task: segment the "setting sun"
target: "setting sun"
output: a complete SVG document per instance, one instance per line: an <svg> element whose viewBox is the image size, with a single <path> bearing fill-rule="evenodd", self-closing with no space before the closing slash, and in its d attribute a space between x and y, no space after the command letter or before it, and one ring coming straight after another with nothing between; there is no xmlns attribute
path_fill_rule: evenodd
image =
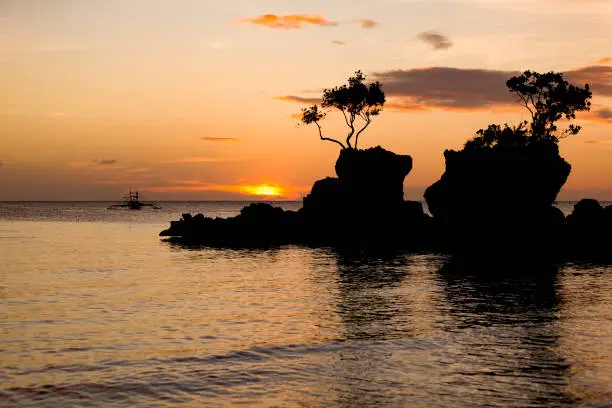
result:
<svg viewBox="0 0 612 408"><path fill-rule="evenodd" d="M277 197L283 195L283 191L280 187L275 185L262 184L255 186L245 186L244 189L245 192L252 195L263 196L272 196Z"/></svg>

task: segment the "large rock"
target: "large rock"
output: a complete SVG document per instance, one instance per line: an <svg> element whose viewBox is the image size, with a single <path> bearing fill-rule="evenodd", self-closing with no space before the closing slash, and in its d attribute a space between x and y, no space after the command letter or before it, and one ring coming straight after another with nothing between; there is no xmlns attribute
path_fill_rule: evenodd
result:
<svg viewBox="0 0 612 408"><path fill-rule="evenodd" d="M364 150L346 149L341 151L335 165L337 178L328 178L315 182L311 191L303 200L303 207L299 212L310 241L316 242L377 245L384 244L425 242L422 232L429 219L424 213L421 202L403 201L403 183L412 168L412 158L407 155L399 155L379 147Z"/></svg>
<svg viewBox="0 0 612 408"><path fill-rule="evenodd" d="M552 207L558 193L570 174L571 166L558 153L556 146L527 146L507 148L488 148L445 152L446 170L440 179L426 190L425 198L433 216L445 229L445 233L453 245L464 249L469 248L521 250L528 248L538 248L537 244L552 245L549 238L563 228L563 219L558 210Z"/></svg>
<svg viewBox="0 0 612 408"><path fill-rule="evenodd" d="M379 147L362 150L348 149L342 150L336 162L335 169L340 181L344 186L351 199L364 203L381 203L385 206L390 205L400 205L403 201L403 181L412 169L413 162L410 155L399 155Z"/></svg>
<svg viewBox="0 0 612 408"><path fill-rule="evenodd" d="M321 218L334 218L378 216L387 214L396 215L403 205L403 183L405 178L412 169L412 158L407 155L399 155L384 149L379 146L365 150L347 149L342 150L336 162L335 167L337 178L327 178L314 183L311 193L304 198L303 212L309 216ZM377 213L384 209L383 213Z"/></svg>
<svg viewBox="0 0 612 408"><path fill-rule="evenodd" d="M599 202L593 199L583 199L576 203L572 212L567 218L567 232L566 237L565 252L575 259L588 259L592 260L603 259L610 261L612 257L612 206L602 207Z"/></svg>
<svg viewBox="0 0 612 408"><path fill-rule="evenodd" d="M572 227L583 229L595 229L604 227L604 209L596 199L582 199L575 204L572 213L567 217L568 224Z"/></svg>

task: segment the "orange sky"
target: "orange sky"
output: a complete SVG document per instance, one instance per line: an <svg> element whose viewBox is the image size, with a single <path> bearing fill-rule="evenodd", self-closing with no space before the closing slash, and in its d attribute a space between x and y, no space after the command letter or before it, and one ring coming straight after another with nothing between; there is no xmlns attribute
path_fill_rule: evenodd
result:
<svg viewBox="0 0 612 408"><path fill-rule="evenodd" d="M229 0L221 3L195 0L104 0L4 0L0 4L0 200L118 200L128 189L139 189L148 199L252 199L257 194L277 191L260 185L283 189L282 199L299 199L316 179L332 175L338 146L319 141L315 129L297 125L295 116L303 105L290 100L320 97L320 89L342 84L357 68L382 82L390 104L360 139L360 148L379 145L414 158L414 169L406 179L406 198L419 200L425 187L437 180L444 170L442 152L448 148L458 148L478 129L495 122L516 123L526 117L518 105L507 104L503 78L523 69L563 71L573 82L593 84L593 112L579 115L582 134L561 141L561 152L574 168L560 199L574 199L588 196L612 201L612 55L610 51L612 0L453 0L434 2L427 0L333 1ZM331 117L323 124L330 137L345 134L339 119Z"/></svg>

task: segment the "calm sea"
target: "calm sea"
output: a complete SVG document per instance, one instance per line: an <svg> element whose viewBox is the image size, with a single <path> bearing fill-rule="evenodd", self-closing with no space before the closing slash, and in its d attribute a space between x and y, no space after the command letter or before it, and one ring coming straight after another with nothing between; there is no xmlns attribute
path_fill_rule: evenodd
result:
<svg viewBox="0 0 612 408"><path fill-rule="evenodd" d="M210 216L232 216L246 203L162 203L162 210L110 211L99 203L0 203L0 406L200 407L205 406L342 406L346 407L451 406L612 406L612 266L587 264L521 265L497 278L489 277L505 269L504 265L466 265L443 255L404 252L372 253L292 246L253 250L186 248L164 242L156 235L184 212L202 212ZM300 203L283 203L284 208L298 209Z"/></svg>

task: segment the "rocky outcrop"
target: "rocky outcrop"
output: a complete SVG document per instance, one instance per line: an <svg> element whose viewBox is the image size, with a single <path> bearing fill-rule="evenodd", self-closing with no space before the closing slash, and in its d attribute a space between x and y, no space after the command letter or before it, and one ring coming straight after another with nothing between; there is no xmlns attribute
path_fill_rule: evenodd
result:
<svg viewBox="0 0 612 408"><path fill-rule="evenodd" d="M558 155L556 149L545 150L516 148L509 150L445 151L447 168L441 179L426 190L425 197L435 218L424 215L422 203L403 200L403 180L412 169L412 159L408 156L397 155L379 147L362 151L342 151L336 163L337 178L329 177L315 182L299 211L287 211L261 202L244 207L238 216L227 218L214 218L184 213L180 221L172 221L169 229L161 232L161 236L179 238L181 243L194 243L226 247L295 244L397 248L448 252L468 257L514 260L527 257L541 259L559 258L579 260L612 260L612 206L603 207L593 199L580 200L567 218L553 203L570 170L570 165Z"/></svg>
<svg viewBox="0 0 612 408"><path fill-rule="evenodd" d="M430 219L423 211L422 203L403 200L403 181L412 168L412 157L405 155L398 155L379 147L364 150L346 149L341 151L335 166L337 178L329 177L315 182L310 193L303 199L303 208L296 212L287 211L264 204L253 204L244 208L238 216L225 219L214 219L198 215L194 217L185 214L182 220L171 223L171 228L162 232L161 236L177 236L194 241L242 244L246 242L271 243L301 243L363 245L407 245L427 242L423 235Z"/></svg>
<svg viewBox="0 0 612 408"><path fill-rule="evenodd" d="M380 146L364 150L348 149L341 151L334 168L339 180L345 186L350 199L358 202L362 205L388 205L401 204L403 200L403 181L413 168L413 161L410 155L399 155L384 149Z"/></svg>
<svg viewBox="0 0 612 408"><path fill-rule="evenodd" d="M407 155L399 155L379 147L364 150L348 149L342 149L334 167L338 178L328 178L315 182L310 194L303 199L303 213L314 218L333 218L338 219L358 217L362 218L366 215L374 215L382 209L387 213L397 214L403 204L403 181L412 169L412 158Z"/></svg>
<svg viewBox="0 0 612 408"><path fill-rule="evenodd" d="M364 150L346 149L341 151L335 166L337 178L328 178L315 182L311 191L303 200L303 207L299 212L304 221L306 232L311 240L325 239L340 242L355 242L359 243L416 241L415 235L421 232L430 218L424 214L421 202L403 201L403 183L412 168L412 158L407 155L399 155L379 147Z"/></svg>
<svg viewBox="0 0 612 408"><path fill-rule="evenodd" d="M196 242L204 244L224 245L231 246L292 243L300 241L299 232L301 228L297 212L284 210L265 203L254 203L243 208L238 216L227 218L212 218L199 214L193 216L184 213L180 221L171 221L170 228L161 232L159 236L170 237L179 237L186 242Z"/></svg>
<svg viewBox="0 0 612 408"><path fill-rule="evenodd" d="M573 211L567 218L567 229L565 232L565 242L566 252L574 258L583 259L604 258L609 260L612 259L612 204L606 207L602 207L599 202L593 199L583 199L575 204Z"/></svg>
<svg viewBox="0 0 612 408"><path fill-rule="evenodd" d="M572 212L567 218L568 225L577 229L588 229L590 230L605 227L604 220L604 209L596 199L582 199L574 205L574 208Z"/></svg>
<svg viewBox="0 0 612 408"><path fill-rule="evenodd" d="M556 146L525 146L508 148L487 148L445 152L446 169L440 180L428 188L424 195L430 211L443 228L450 245L459 249L502 250L516 251L545 250L542 246L554 245L555 236L563 226L564 218L560 211L552 206L558 193L570 174L571 167L558 153Z"/></svg>

